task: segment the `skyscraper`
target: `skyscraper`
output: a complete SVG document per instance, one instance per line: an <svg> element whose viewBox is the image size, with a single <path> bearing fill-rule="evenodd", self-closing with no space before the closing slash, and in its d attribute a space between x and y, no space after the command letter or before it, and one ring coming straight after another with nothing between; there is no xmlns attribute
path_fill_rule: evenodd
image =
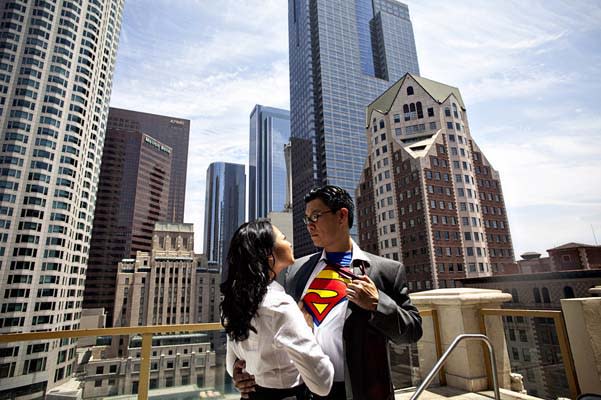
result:
<svg viewBox="0 0 601 400"><path fill-rule="evenodd" d="M339 185L351 193L355 191L367 152L364 129L365 107L406 72L419 73L412 27L407 5L394 0L289 0L289 38L292 153L295 253L297 257L310 253L314 249L302 220L304 209L303 195L314 186L328 183Z"/></svg>
<svg viewBox="0 0 601 400"><path fill-rule="evenodd" d="M123 258L135 258L137 251L151 252L154 223L167 221L170 216L168 206L173 149L145 133L137 131L109 127L106 134L92 234L83 304L85 308L104 308L107 314L107 324L111 326L114 319L115 284L117 276L118 264Z"/></svg>
<svg viewBox="0 0 601 400"><path fill-rule="evenodd" d="M204 253L207 257L209 263L216 263L222 267L222 277L227 275L227 266L225 262L229 248L229 243L236 229L245 221L246 198L246 178L244 165L221 162L210 163L207 171L206 188L204 244Z"/></svg>
<svg viewBox="0 0 601 400"><path fill-rule="evenodd" d="M289 143L290 135L290 115L288 111L280 109L256 105L250 115L249 182L249 220L266 217L270 211L281 212L286 208L286 200L287 174L285 154L285 146Z"/></svg>
<svg viewBox="0 0 601 400"><path fill-rule="evenodd" d="M144 132L172 149L171 160L171 170L168 209L166 222L183 223L184 214L188 149L189 141L190 121L183 118L159 115L110 107L107 127L125 130L131 130Z"/></svg>
<svg viewBox="0 0 601 400"><path fill-rule="evenodd" d="M489 276L514 262L513 249L499 174L493 167L473 138L468 123L465 104L458 89L435 81L407 74L373 102L368 108L366 125L368 148L368 156L356 195L360 246L375 254L402 261L406 269L409 289L413 291L453 287L457 278Z"/></svg>
<svg viewBox="0 0 601 400"><path fill-rule="evenodd" d="M112 81L124 0L32 1L1 1L0 34L2 46L0 61L0 127L2 132L0 162L0 288L0 333L75 329L79 327L90 238ZM46 390L62 383L71 376L77 359L76 342L67 340L51 340L38 343L21 343L3 347L0 362L0 398L38 397Z"/></svg>

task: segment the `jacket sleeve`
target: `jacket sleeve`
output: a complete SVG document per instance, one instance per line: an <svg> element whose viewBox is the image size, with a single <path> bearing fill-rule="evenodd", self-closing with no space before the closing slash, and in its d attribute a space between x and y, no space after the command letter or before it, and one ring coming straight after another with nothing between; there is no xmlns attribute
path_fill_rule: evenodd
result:
<svg viewBox="0 0 601 400"><path fill-rule="evenodd" d="M392 268L388 265L382 269L382 285L377 284L379 297L377 308L375 312L373 312L369 321L372 326L392 341L398 344L405 343L413 343L418 341L422 335L422 320L418 310L411 302L408 289L406 283L405 272L403 266L395 262Z"/></svg>
<svg viewBox="0 0 601 400"><path fill-rule="evenodd" d="M291 297L290 300L279 306L275 311L273 319L275 330L274 341L276 346L284 349L294 364L310 391L320 396L326 396L330 391L333 382L334 370L333 364L317 343L312 331L307 325L301 312Z"/></svg>

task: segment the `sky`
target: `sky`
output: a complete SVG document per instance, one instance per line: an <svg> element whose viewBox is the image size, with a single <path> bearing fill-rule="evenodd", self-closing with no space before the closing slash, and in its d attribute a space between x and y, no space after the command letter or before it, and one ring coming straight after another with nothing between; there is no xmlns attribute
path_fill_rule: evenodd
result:
<svg viewBox="0 0 601 400"><path fill-rule="evenodd" d="M601 39L601 2L597 0L463 1L408 0L422 76L459 88L465 103L472 136L493 166L500 174L516 256L528 251L536 251L546 256L546 250L568 242L595 244L595 237L601 245ZM287 0L126 0L110 106L183 118L191 119L186 199L185 222L194 223L196 252L202 252L206 170L211 162L221 161L248 164L249 115L255 104L289 109Z"/></svg>

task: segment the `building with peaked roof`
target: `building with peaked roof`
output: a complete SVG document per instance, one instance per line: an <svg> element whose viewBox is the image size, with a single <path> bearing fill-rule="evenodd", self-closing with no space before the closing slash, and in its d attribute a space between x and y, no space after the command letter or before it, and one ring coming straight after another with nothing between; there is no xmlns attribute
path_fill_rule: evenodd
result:
<svg viewBox="0 0 601 400"><path fill-rule="evenodd" d="M465 104L457 88L407 73L367 107L366 128L368 155L356 193L359 237L362 248L385 257L404 261L411 290L452 287L458 277L489 276L504 265L514 261L512 244L499 175L473 139L468 124Z"/></svg>

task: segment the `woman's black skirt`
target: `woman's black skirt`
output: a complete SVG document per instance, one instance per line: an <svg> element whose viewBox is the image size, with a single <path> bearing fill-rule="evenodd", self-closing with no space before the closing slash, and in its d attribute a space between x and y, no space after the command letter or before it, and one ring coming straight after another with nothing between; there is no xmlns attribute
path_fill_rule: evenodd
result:
<svg viewBox="0 0 601 400"><path fill-rule="evenodd" d="M310 393L305 385L302 384L293 388L280 389L272 388L268 388L262 387L258 385L255 386L256 391L249 394L249 400L305 400L309 399Z"/></svg>

